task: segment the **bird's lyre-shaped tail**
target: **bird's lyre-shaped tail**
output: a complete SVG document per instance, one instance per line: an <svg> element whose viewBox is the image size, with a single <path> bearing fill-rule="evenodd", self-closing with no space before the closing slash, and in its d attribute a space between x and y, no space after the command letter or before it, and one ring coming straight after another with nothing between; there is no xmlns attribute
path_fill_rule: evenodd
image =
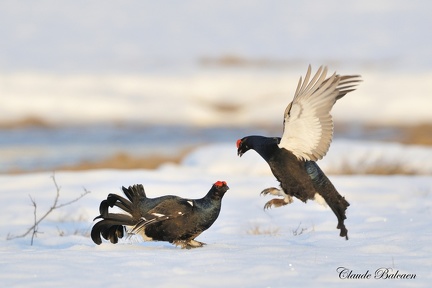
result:
<svg viewBox="0 0 432 288"><path fill-rule="evenodd" d="M125 231L124 226L134 226L138 221L140 216L139 215L138 206L139 200L145 198L145 193L142 185L135 185L128 188L122 187L123 191L128 199L115 194L109 194L106 200L101 201L99 209L100 215L93 220L102 219L93 226L91 233L92 240L98 245L102 243L101 236L112 243L117 243L119 238L123 238ZM129 214L115 213L109 213L109 208L115 206Z"/></svg>

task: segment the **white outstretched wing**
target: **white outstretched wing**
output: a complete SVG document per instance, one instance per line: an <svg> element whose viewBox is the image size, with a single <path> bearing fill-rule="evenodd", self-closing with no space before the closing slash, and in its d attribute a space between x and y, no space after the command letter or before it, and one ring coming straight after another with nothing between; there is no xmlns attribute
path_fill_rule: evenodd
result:
<svg viewBox="0 0 432 288"><path fill-rule="evenodd" d="M333 135L333 121L330 112L335 102L349 92L354 91L357 83L361 81L359 75L349 76L342 76L334 74L326 80L327 68L320 67L314 77L310 81L311 71L311 66L309 65L304 81L300 78L293 100L286 108L284 116L284 131L279 146L292 152L298 159L315 161L323 158L328 151Z"/></svg>

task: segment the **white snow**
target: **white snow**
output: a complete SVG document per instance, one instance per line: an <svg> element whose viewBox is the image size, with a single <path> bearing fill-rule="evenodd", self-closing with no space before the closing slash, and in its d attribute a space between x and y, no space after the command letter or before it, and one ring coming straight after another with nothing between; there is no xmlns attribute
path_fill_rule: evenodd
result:
<svg viewBox="0 0 432 288"><path fill-rule="evenodd" d="M162 1L129 1L119 4L112 1L46 1L23 4L18 1L0 1L0 123L34 116L55 125L79 124L77 129L62 135L61 129L48 131L59 134L51 146L49 133L32 133L31 128L13 139L0 138L2 164L12 168L14 163L32 166L45 163L29 161L36 153L56 160L98 154L102 151L118 151L114 140L134 133L105 135L101 142L89 140L101 135L96 128L83 135L88 145L76 146L72 140L80 129L98 123L137 123L151 127L158 125L264 127L282 125L283 111L292 97L299 78L311 63L315 72L319 65L329 65L329 73L362 74L363 81L357 90L338 102L333 110L334 120L366 124L397 124L430 123L432 119L432 53L430 1L250 1L171 1L169 5ZM254 151L237 158L234 138L232 143L204 146L191 152L180 165L166 164L156 170L100 170L80 172L57 171L55 177L61 188L59 203L65 203L79 196L86 189L92 192L77 202L53 211L40 225L32 247L29 237L6 240L7 236L23 234L34 222L32 199L36 202L38 218L50 208L56 192L49 172L17 175L0 174L0 214L0 280L3 287L293 287L305 286L334 287L429 287L432 280L432 175L432 148L369 141L335 140L325 158L318 162L339 191L351 204L347 211L348 242L338 236L337 221L331 210L312 201L305 204L298 200L284 207L264 211L263 206L271 198L258 196L262 189L278 185L266 164ZM89 234L100 203L110 193L121 193L121 187L142 183L149 197L173 194L189 198L201 198L217 180L226 181L230 188L223 200L222 211L215 224L196 239L208 244L202 248L183 250L164 242L143 242L138 236L126 239L115 245L106 242L99 246L91 241ZM340 175L347 164L361 172L379 163L401 167L414 172L415 176ZM200 59L214 59L225 56L240 57L250 64L238 67L203 65ZM374 279L374 272L381 268L392 268L392 272L416 274L416 279ZM371 279L341 279L339 272L345 267L357 275L371 273ZM154 151L169 150L169 145L155 141L148 144ZM138 150L140 138L125 149Z"/></svg>
<svg viewBox="0 0 432 288"><path fill-rule="evenodd" d="M8 240L5 236L22 234L33 222L33 209L28 195L36 201L39 216L50 207L55 194L55 188L48 173L11 176L0 176L3 191L0 195L3 204L0 224L1 276L3 286L53 286L72 287L77 285L96 286L146 285L156 287L283 287L287 285L354 286L372 285L426 287L431 280L430 271L432 264L431 251L432 176L329 176L336 187L351 203L347 213L348 241L338 236L335 217L331 210L312 202L304 204L297 200L287 206L266 211L262 209L268 199L258 195L261 190L276 183L273 176L258 169L252 169L251 159L237 159L233 162L221 163L220 149L213 149L214 153L206 152L208 162L196 163L193 155L181 166L168 165L154 171L141 170L129 171L103 170L71 173L59 172L54 176L61 187L60 204L81 195L83 187L92 192L76 203L56 210L39 225L34 245L30 247L30 237ZM99 203L110 193L120 193L120 186L143 183L150 198L171 193L190 198L201 198L216 180L226 180L230 188L224 199L221 214L213 226L196 239L208 243L205 247L192 250L183 250L164 242L144 242L137 237L121 241L115 245L105 242L99 246L93 243L88 235L92 225L92 219L97 216ZM346 267L357 273L372 272L383 267L417 275L415 280L340 280L336 271L337 267ZM249 234L254 228L264 232L260 235Z"/></svg>

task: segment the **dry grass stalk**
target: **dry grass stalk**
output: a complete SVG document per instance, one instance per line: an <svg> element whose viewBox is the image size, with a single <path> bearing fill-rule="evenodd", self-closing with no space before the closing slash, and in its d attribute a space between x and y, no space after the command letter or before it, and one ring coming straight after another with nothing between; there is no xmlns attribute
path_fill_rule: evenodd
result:
<svg viewBox="0 0 432 288"><path fill-rule="evenodd" d="M23 238L32 233L30 245L33 245L34 238L36 237L39 232L38 229L39 224L53 211L76 202L86 195L91 192L84 188L84 193L78 197L66 203L58 204L58 202L60 195L60 191L61 187L56 183L55 175L51 176L54 183L56 190L56 195L53 202L52 206L45 212L45 214L38 219L37 216L37 205L35 200L30 196L31 201L34 208L34 223L27 231L20 235L14 236L8 235L7 240L19 238Z"/></svg>
<svg viewBox="0 0 432 288"><path fill-rule="evenodd" d="M254 235L266 235L275 236L279 234L279 230L280 230L278 227L274 228L273 227L263 228L258 224L254 224L247 232L247 234Z"/></svg>

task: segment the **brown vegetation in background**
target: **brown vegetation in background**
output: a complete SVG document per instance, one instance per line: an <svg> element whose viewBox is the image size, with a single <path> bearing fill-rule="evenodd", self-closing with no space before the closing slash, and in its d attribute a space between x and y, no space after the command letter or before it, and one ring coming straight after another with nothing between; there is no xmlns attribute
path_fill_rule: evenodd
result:
<svg viewBox="0 0 432 288"><path fill-rule="evenodd" d="M281 59L259 58L249 58L236 55L224 55L219 57L204 57L199 59L198 63L203 66L220 67L229 67L252 68L279 68L292 67L296 66L301 67L304 62L303 60L293 59Z"/></svg>
<svg viewBox="0 0 432 288"><path fill-rule="evenodd" d="M432 124L427 123L401 126L403 125L352 125L344 123L336 123L335 128L335 135L348 134L348 130L357 129L363 135L368 135L368 139L374 140L379 140L397 142L405 144L418 145L432 145ZM37 127L48 128L55 127L55 125L35 116L31 116L20 119L0 122L0 129L15 129L31 127ZM242 108L238 104L222 103L212 103L213 108L221 113L234 113L240 110ZM259 128L268 130L269 133L273 133L276 135L281 132L281 126L263 126ZM381 133L386 134L382 131L387 131L389 135L380 137L377 139L376 135ZM116 156L116 158L122 157L122 155ZM134 159L128 162L135 162Z"/></svg>
<svg viewBox="0 0 432 288"><path fill-rule="evenodd" d="M30 127L40 127L47 128L52 126L44 120L38 117L34 116L30 116L25 118L14 120L0 122L0 129L16 129Z"/></svg>
<svg viewBox="0 0 432 288"><path fill-rule="evenodd" d="M379 126L375 125L357 126L341 123L336 123L335 128L335 135L348 134L354 132L360 135L364 135L366 140L373 140L397 142L405 144L416 145L432 145L432 124L426 124L399 126ZM195 148L191 147L171 156L161 155L137 156L123 152L99 161L83 161L75 165L71 165L62 167L58 167L54 170L78 171L94 169L155 169L165 163L180 163L184 158L188 154ZM363 167L354 167L350 164L346 163L334 171L327 171L328 174L365 174L388 175L400 174L409 175L417 174L416 171L411 171L400 165L389 165L378 160L376 164L370 165L360 165ZM19 120L0 123L0 129L15 129L31 127L37 127L50 128L55 126L37 117L30 117ZM217 105L217 110L221 112L231 112L240 109L237 105ZM259 127L262 129L266 129L268 133L276 135L281 132L281 127ZM13 174L24 173L24 171L15 170L7 172Z"/></svg>
<svg viewBox="0 0 432 288"><path fill-rule="evenodd" d="M155 169L164 164L170 163L179 164L183 159L192 149L186 149L186 150L172 156L155 155L147 156L132 156L126 153L118 153L108 158L97 161L83 161L77 164L57 167L53 170L58 171L79 171L99 169L117 169L121 170L136 169ZM5 172L9 174L20 174L30 172L42 172L46 170L39 170L25 171L18 169L13 169Z"/></svg>
<svg viewBox="0 0 432 288"><path fill-rule="evenodd" d="M335 128L335 135L339 135L343 134L347 135L356 133L363 136L368 140L377 141L386 141L412 145L425 145L432 146L432 124L427 123L411 125L355 125L344 123L336 123Z"/></svg>
<svg viewBox="0 0 432 288"><path fill-rule="evenodd" d="M69 171L92 170L93 169L124 169L122 170L131 169L156 169L161 165L167 163L173 163L177 164L181 162L184 157L192 150L190 149L186 149L178 154L173 156L156 155L144 156L139 157L130 155L125 153L119 153L112 156L106 159L98 161L83 161L75 165L71 165L57 168L58 170Z"/></svg>
<svg viewBox="0 0 432 288"><path fill-rule="evenodd" d="M432 145L432 124L419 124L421 125L407 126L398 128L402 131L401 136L402 136L400 140L403 143L407 144L428 145Z"/></svg>

